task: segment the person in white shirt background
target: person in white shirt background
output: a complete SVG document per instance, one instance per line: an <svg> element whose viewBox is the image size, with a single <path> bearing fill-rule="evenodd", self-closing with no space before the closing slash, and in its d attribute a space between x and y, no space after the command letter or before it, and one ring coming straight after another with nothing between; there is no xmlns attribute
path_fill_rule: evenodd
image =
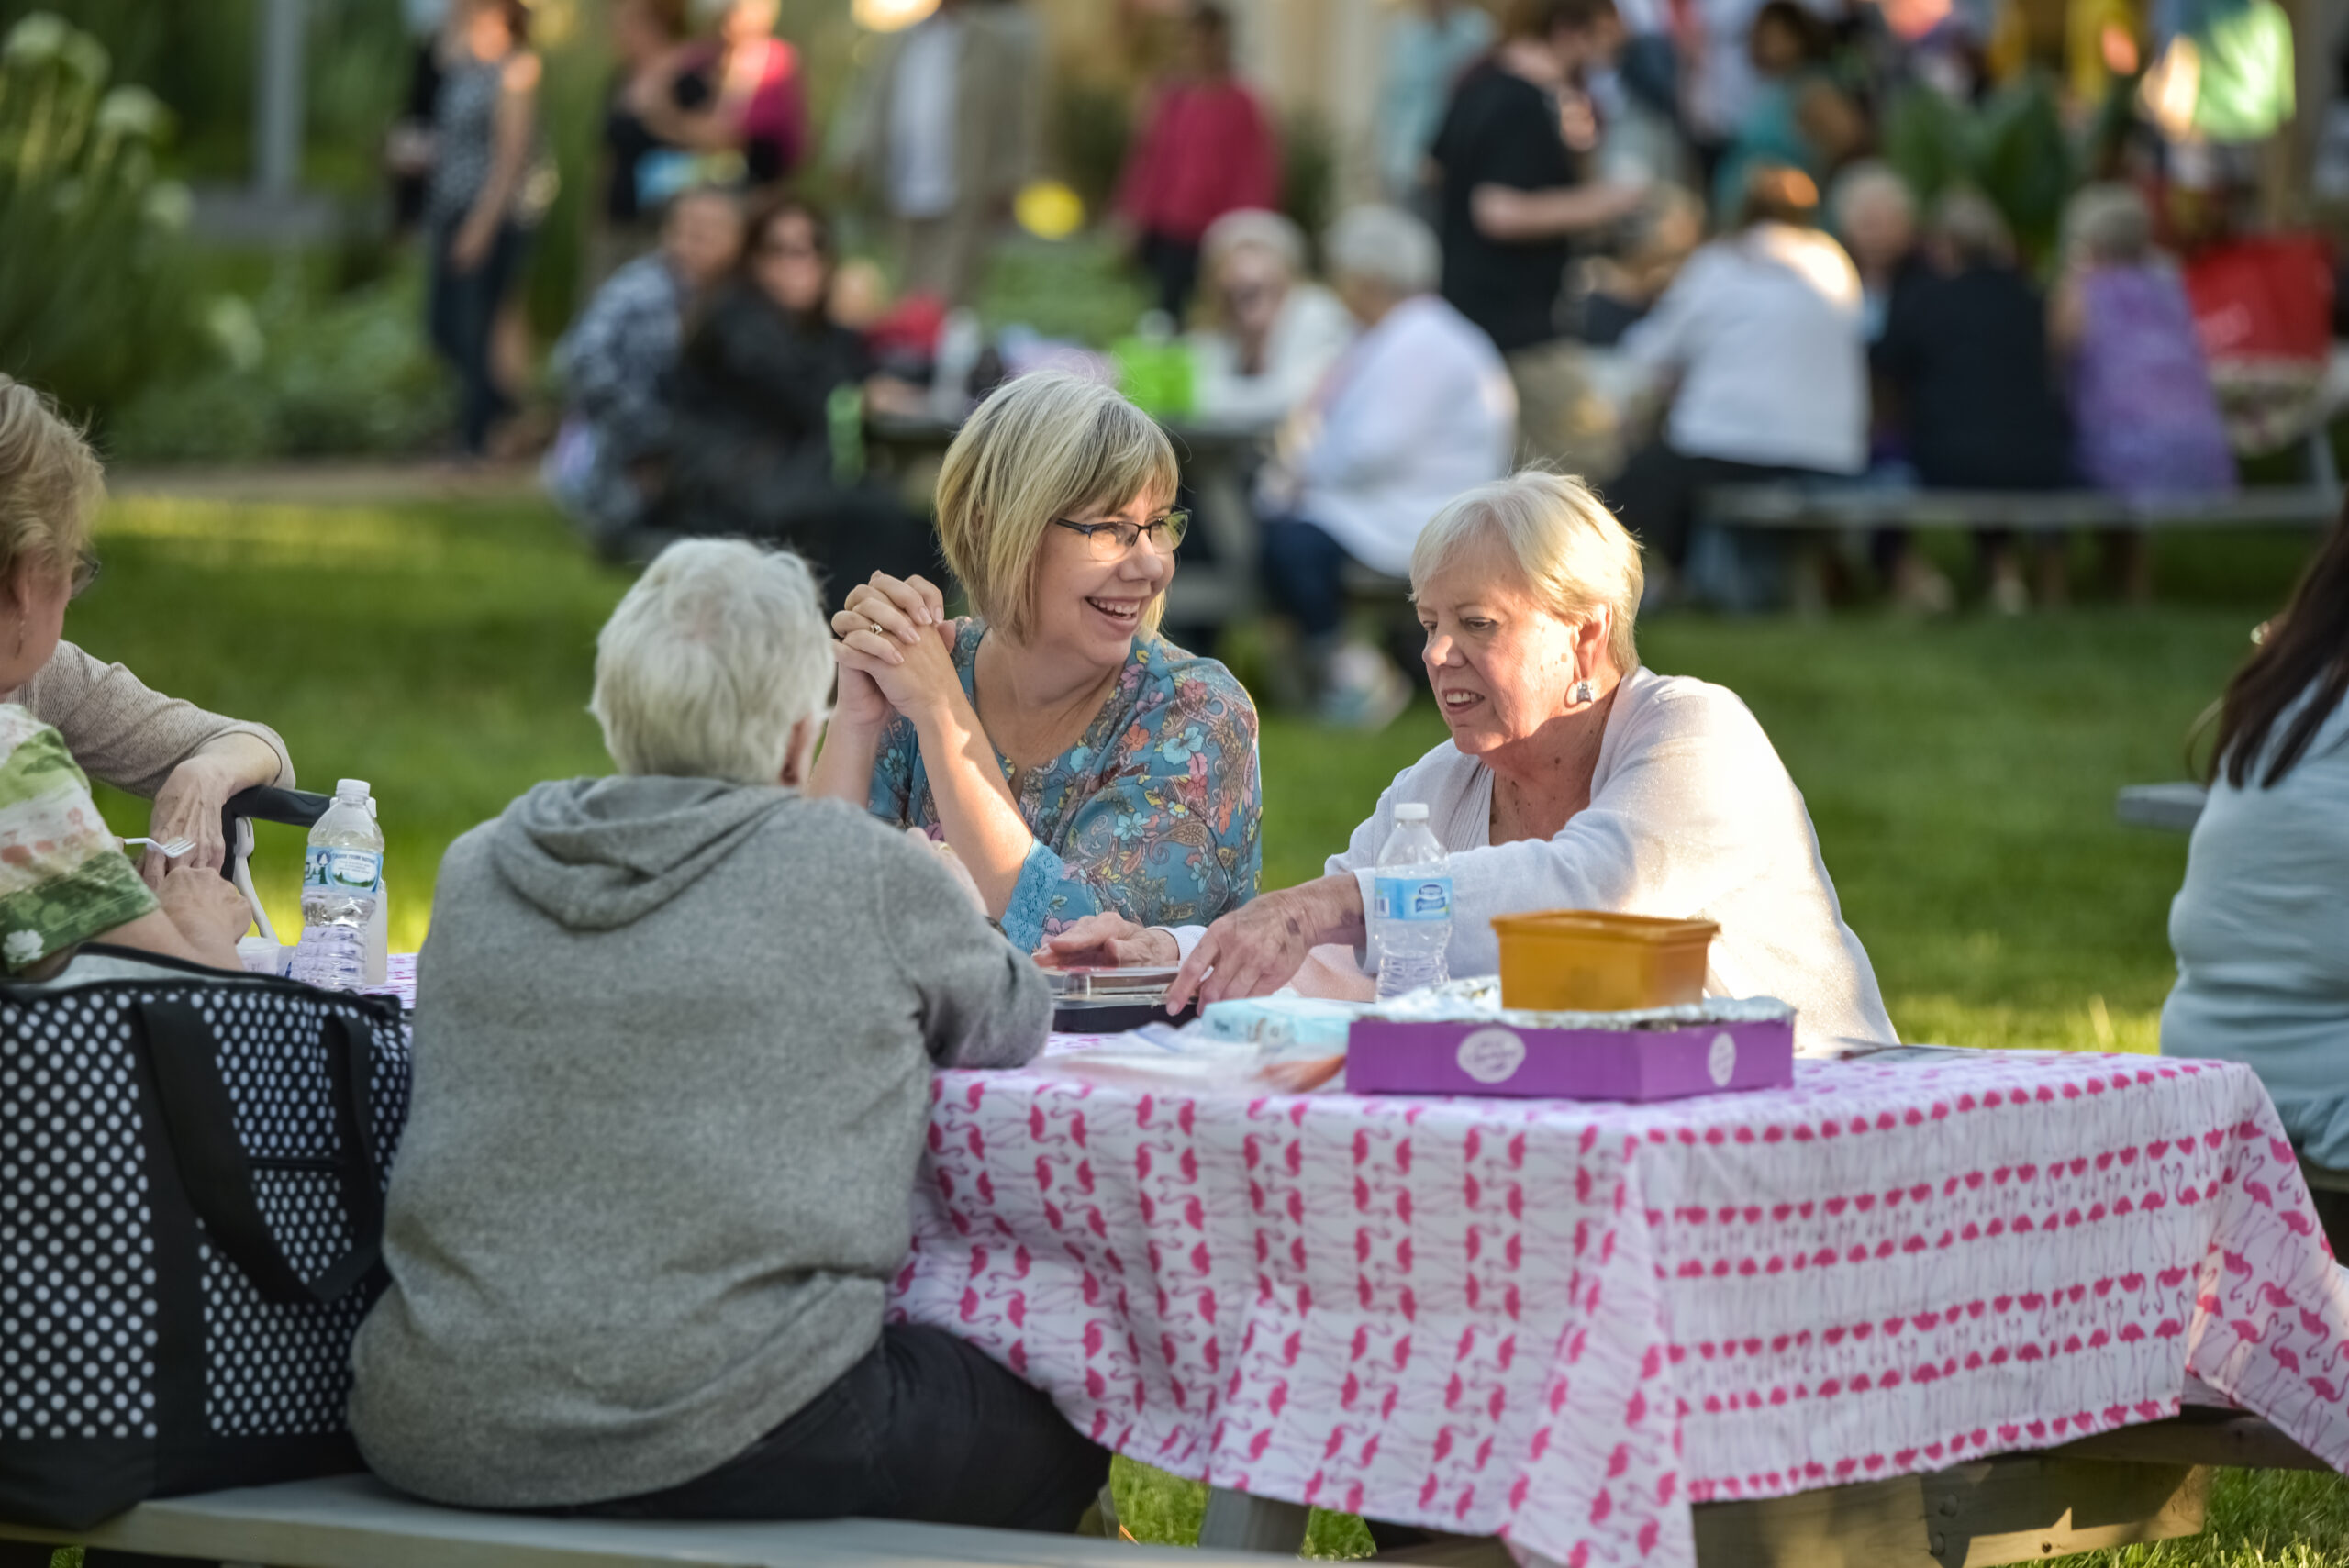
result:
<svg viewBox="0 0 2349 1568"><path fill-rule="evenodd" d="M1227 213L1208 228L1202 240L1204 325L1190 336L1196 373L1194 413L1202 418L1244 425L1275 425L1304 402L1357 334L1353 316L1330 291L1306 276L1306 239L1292 219L1260 208Z"/></svg>
<svg viewBox="0 0 2349 1568"><path fill-rule="evenodd" d="M1712 486L1858 474L1866 468L1869 401L1861 279L1841 245L1813 226L1820 197L1808 174L1784 165L1759 163L1749 175L1744 207L1734 228L1695 252L1650 315L1628 331L1620 346L1623 356L1671 401L1662 435L1633 453L1608 493L1619 517L1649 552L1651 572L1684 567L1699 495Z"/></svg>
<svg viewBox="0 0 2349 1568"><path fill-rule="evenodd" d="M1448 852L1454 890L1448 971L1458 977L1497 971L1494 916L1562 907L1716 921L1706 993L1715 996L1773 996L1797 1008L1797 1050L1812 1055L1897 1039L1863 944L1844 920L1801 795L1752 712L1726 687L1641 667L1633 630L1644 579L1638 547L1579 480L1531 469L1463 494L1427 525L1411 555L1412 592L1427 638L1423 658L1452 738L1401 772L1320 879L1262 895L1204 929L1147 929L1111 915L1080 921L1045 944L1063 959L1183 964L1165 998L1168 1010L1280 988L1365 998L1366 885L1399 803L1421 803Z"/></svg>
<svg viewBox="0 0 2349 1568"><path fill-rule="evenodd" d="M1334 286L1363 331L1291 420L1258 484L1257 511L1264 519L1264 578L1269 597L1300 632L1302 662L1324 721L1362 728L1382 728L1409 702L1410 684L1375 649L1344 641L1342 571L1348 559L1391 576L1408 573L1414 543L1429 518L1462 489L1506 473L1515 437L1516 401L1507 367L1486 335L1434 292L1442 269L1438 242L1425 224L1395 207L1365 205L1350 210L1333 226L1324 244Z"/></svg>
<svg viewBox="0 0 2349 1568"><path fill-rule="evenodd" d="M1040 31L1016 0L941 0L928 17L892 39L873 77L845 173L871 186L895 227L903 263L902 285L908 294L931 294L950 306L963 304L981 279L992 239L1008 217L1014 197L1035 170L1044 100Z"/></svg>

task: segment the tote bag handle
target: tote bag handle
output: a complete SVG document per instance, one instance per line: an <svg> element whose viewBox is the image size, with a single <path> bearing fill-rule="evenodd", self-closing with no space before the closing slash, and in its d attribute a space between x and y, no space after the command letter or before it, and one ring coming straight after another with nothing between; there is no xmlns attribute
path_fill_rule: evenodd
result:
<svg viewBox="0 0 2349 1568"><path fill-rule="evenodd" d="M354 1238L351 1249L315 1278L305 1278L289 1260L262 1213L250 1162L236 1129L233 1106L221 1075L216 1038L200 1012L187 1002L140 1001L135 1006L148 1064L182 1184L212 1243L249 1276L265 1298L280 1304L329 1303L342 1297L367 1277L380 1262L384 1215L382 1188L364 1094L373 1062L373 1034L339 1011L329 1012L323 1029L340 1148L335 1166Z"/></svg>

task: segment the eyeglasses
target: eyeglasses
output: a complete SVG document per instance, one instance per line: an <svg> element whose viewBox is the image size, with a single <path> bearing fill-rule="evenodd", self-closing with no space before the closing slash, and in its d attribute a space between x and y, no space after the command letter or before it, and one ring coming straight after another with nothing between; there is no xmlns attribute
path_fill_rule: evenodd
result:
<svg viewBox="0 0 2349 1568"><path fill-rule="evenodd" d="M70 598L79 598L95 584L101 573L102 561L95 552L85 550L79 553L72 573L70 590Z"/></svg>
<svg viewBox="0 0 2349 1568"><path fill-rule="evenodd" d="M1187 511L1171 511L1141 526L1116 520L1086 523L1055 517L1054 523L1085 539L1092 559L1104 562L1115 561L1130 552L1138 543L1147 540L1154 552L1171 556L1185 539L1191 518Z"/></svg>

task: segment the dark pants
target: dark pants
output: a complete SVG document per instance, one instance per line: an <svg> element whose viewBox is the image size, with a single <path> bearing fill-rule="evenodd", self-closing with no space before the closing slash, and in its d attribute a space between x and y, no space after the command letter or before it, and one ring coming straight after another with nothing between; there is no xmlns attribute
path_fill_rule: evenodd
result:
<svg viewBox="0 0 2349 1568"><path fill-rule="evenodd" d="M1341 573L1349 554L1333 537L1315 523L1296 518L1277 518L1264 523L1262 533L1262 572L1265 591L1275 608L1293 618L1308 639L1333 638L1341 628L1346 604Z"/></svg>
<svg viewBox="0 0 2349 1568"><path fill-rule="evenodd" d="M617 1518L784 1520L856 1516L1066 1533L1074 1528L1108 1478L1110 1455L1070 1427L1047 1396L953 1335L925 1326L888 1326L876 1348L796 1415L730 1461L696 1480L659 1492L560 1511Z"/></svg>
<svg viewBox="0 0 2349 1568"><path fill-rule="evenodd" d="M1159 306L1180 326L1197 284L1201 257L1198 243L1178 240L1152 232L1141 239L1139 254L1141 263L1155 280L1159 290Z"/></svg>
<svg viewBox="0 0 2349 1568"><path fill-rule="evenodd" d="M495 423L512 410L512 404L495 382L491 357L495 318L519 269L528 243L527 234L511 224L502 226L485 258L469 272L456 272L449 255L459 224L443 220L432 229L428 324L431 343L451 367L459 381L458 421L461 444L467 454L481 455Z"/></svg>
<svg viewBox="0 0 2349 1568"><path fill-rule="evenodd" d="M1702 493L1714 487L1831 477L1815 471L1782 465L1764 465L1681 453L1658 440L1634 453L1607 492L1607 499L1621 523L1633 533L1645 550L1661 555L1675 568L1685 565Z"/></svg>

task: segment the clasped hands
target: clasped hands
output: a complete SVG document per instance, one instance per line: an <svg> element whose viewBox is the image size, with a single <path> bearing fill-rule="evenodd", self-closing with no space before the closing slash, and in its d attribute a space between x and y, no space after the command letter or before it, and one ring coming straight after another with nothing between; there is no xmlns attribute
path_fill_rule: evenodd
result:
<svg viewBox="0 0 2349 1568"><path fill-rule="evenodd" d="M951 700L962 688L952 657L955 628L946 614L941 591L918 574L904 580L876 572L869 582L849 591L843 609L832 617L833 653L841 673L834 723L876 729L895 712L915 718L923 708Z"/></svg>

